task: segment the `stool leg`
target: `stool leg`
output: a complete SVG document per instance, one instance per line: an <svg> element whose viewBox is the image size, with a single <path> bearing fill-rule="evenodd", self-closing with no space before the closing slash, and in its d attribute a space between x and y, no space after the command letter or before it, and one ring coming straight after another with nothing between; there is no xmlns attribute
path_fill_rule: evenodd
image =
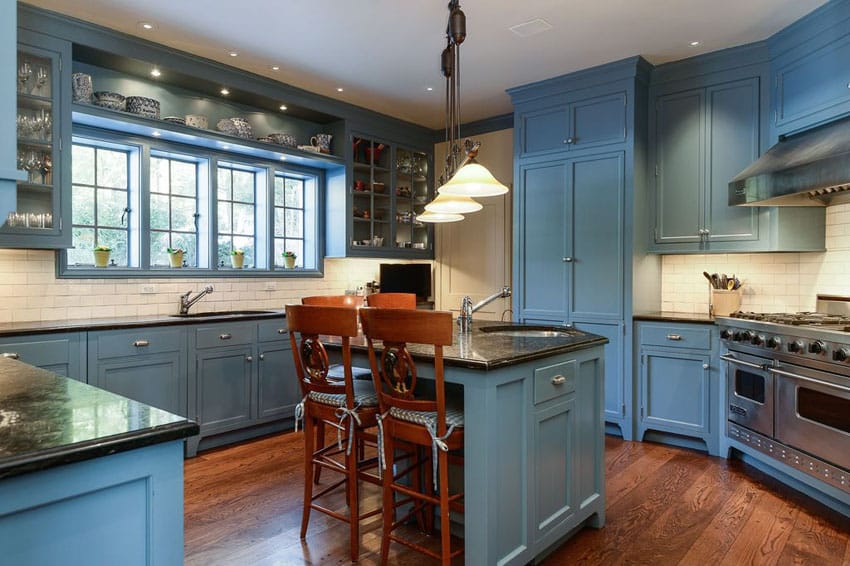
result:
<svg viewBox="0 0 850 566"><path fill-rule="evenodd" d="M325 428L323 420L319 419L316 424L315 428L316 432L316 441L315 450L321 450L325 445ZM320 466L316 466L313 473L314 477L313 481L317 486L320 482L320 478L322 467Z"/></svg>
<svg viewBox="0 0 850 566"><path fill-rule="evenodd" d="M304 427L304 437L305 441L304 454L305 463L304 482L303 511L302 510L301 539L305 538L310 516L312 499L313 476L314 438L315 430L313 417L305 410Z"/></svg>
<svg viewBox="0 0 850 566"><path fill-rule="evenodd" d="M359 556L359 496L358 473L358 460L359 452L356 447L358 436L357 429L349 422L349 434L353 436L352 440L355 444L352 448L351 452L346 456L347 492L350 516L350 543L351 561L356 562Z"/></svg>
<svg viewBox="0 0 850 566"><path fill-rule="evenodd" d="M392 432L385 424L385 430L383 438L386 468L383 472L383 476L382 485L383 489L382 496L382 529L381 552L381 565L384 566L388 563L388 557L390 540L389 536L393 529L393 525L395 518L395 508L392 487L394 480L394 444L392 440Z"/></svg>
<svg viewBox="0 0 850 566"><path fill-rule="evenodd" d="M441 547L442 565L449 566L451 563L450 513L449 506L448 465L448 453L438 449L437 448L439 483L440 518L441 532Z"/></svg>

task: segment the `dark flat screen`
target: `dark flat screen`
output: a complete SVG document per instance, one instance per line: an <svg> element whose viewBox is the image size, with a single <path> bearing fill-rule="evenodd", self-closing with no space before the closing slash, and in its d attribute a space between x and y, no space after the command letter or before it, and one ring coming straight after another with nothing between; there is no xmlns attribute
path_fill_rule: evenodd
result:
<svg viewBox="0 0 850 566"><path fill-rule="evenodd" d="M431 264L380 264L380 291L386 293L415 293L419 301L427 300L431 294Z"/></svg>

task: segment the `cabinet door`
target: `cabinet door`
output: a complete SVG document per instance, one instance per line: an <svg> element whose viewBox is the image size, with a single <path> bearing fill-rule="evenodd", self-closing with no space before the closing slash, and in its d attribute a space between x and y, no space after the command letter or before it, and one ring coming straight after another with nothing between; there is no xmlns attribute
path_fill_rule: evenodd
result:
<svg viewBox="0 0 850 566"><path fill-rule="evenodd" d="M579 150L613 144L624 143L626 139L627 100L625 91L616 94L588 99L570 104L570 126L571 134L568 140L568 146L570 150Z"/></svg>
<svg viewBox="0 0 850 566"><path fill-rule="evenodd" d="M210 351L199 351L196 355L196 367L198 406L198 417L202 435L235 429L250 423L254 412L252 399L253 357L253 347L246 346L214 349Z"/></svg>
<svg viewBox="0 0 850 566"><path fill-rule="evenodd" d="M14 359L79 381L86 382L85 356L81 354L85 349L85 336L78 333L65 333L40 336L36 335L0 339L0 355Z"/></svg>
<svg viewBox="0 0 850 566"><path fill-rule="evenodd" d="M704 226L708 231L708 243L714 242L758 240L758 229L759 207L728 206L728 182L758 158L760 133L759 78L754 78L711 87L706 90L708 130L710 136L707 169L706 217Z"/></svg>
<svg viewBox="0 0 850 566"><path fill-rule="evenodd" d="M98 387L143 403L183 416L188 416L187 380L185 360L179 351L98 361L92 369L90 383Z"/></svg>
<svg viewBox="0 0 850 566"><path fill-rule="evenodd" d="M300 400L300 389L296 376L292 351L288 343L282 341L278 343L263 343L259 345L257 418L261 419L268 418L286 418L294 416L294 407Z"/></svg>
<svg viewBox="0 0 850 566"><path fill-rule="evenodd" d="M704 192L705 146L704 90L698 89L658 97L656 104L656 217L655 243L667 243L700 242L703 215L702 198Z"/></svg>
<svg viewBox="0 0 850 566"><path fill-rule="evenodd" d="M621 320L623 316L623 249L625 168L623 152L578 159L571 162L572 212L567 223L572 233L569 239L572 243L567 266L571 270L570 315L572 319L586 317Z"/></svg>
<svg viewBox="0 0 850 566"><path fill-rule="evenodd" d="M569 118L570 112L567 105L555 107L521 113L519 128L521 135L520 143L522 155L560 151L568 149L569 127Z"/></svg>
<svg viewBox="0 0 850 566"><path fill-rule="evenodd" d="M648 349L642 349L641 354L640 383L641 413L639 421L639 439L649 429L664 431L707 439L709 434L710 402L710 354L679 352Z"/></svg>
<svg viewBox="0 0 850 566"><path fill-rule="evenodd" d="M571 229L567 220L572 217L571 204L569 197L570 165L568 161L558 161L521 167L521 184L515 192L515 211L518 242L517 261L518 276L514 282L519 288L518 304L521 318L535 318L568 322L569 264L563 260L568 257L567 250L572 250Z"/></svg>
<svg viewBox="0 0 850 566"><path fill-rule="evenodd" d="M576 456L575 422L576 416L574 396L545 408L537 408L534 417L534 459L535 463L534 492L535 499L534 504L534 540L536 548L543 548L566 534L564 525L575 512L576 480L575 476Z"/></svg>
<svg viewBox="0 0 850 566"><path fill-rule="evenodd" d="M631 390L627 385L623 360L623 327L622 323L612 324L599 324L583 322L576 322L577 329L606 337L610 342L604 346L604 408L605 420L619 425L623 436L626 440L631 440L631 418L627 418L627 409L633 404L626 400L630 398Z"/></svg>

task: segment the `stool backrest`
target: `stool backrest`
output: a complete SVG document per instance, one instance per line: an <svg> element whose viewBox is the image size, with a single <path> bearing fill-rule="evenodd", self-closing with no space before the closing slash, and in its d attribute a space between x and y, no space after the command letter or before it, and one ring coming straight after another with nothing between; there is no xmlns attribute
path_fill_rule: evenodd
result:
<svg viewBox="0 0 850 566"><path fill-rule="evenodd" d="M302 297L302 305L325 306L348 307L361 307L365 305L364 296L352 295L321 295L315 296Z"/></svg>
<svg viewBox="0 0 850 566"><path fill-rule="evenodd" d="M351 361L350 338L358 335L357 312L354 308L337 306L286 305L287 323L297 376L302 390L302 394L306 396L310 391L332 394L346 393L350 406L353 399L353 384L351 370ZM338 337L341 342L344 373L344 382L328 380L329 359L321 337Z"/></svg>
<svg viewBox="0 0 850 566"><path fill-rule="evenodd" d="M366 302L368 306L380 308L405 309L416 309L416 295L412 293L377 293L366 296Z"/></svg>
<svg viewBox="0 0 850 566"><path fill-rule="evenodd" d="M451 312L395 309L365 308L360 310L363 332L367 340L369 359L381 412L385 414L392 406L405 410L437 412L438 435L443 435L446 429L445 412L445 395L443 365L443 347L453 343L453 327ZM434 376L436 388L436 400L416 399L415 394L417 375L416 365L408 348L408 344L432 345L434 353ZM374 343L377 339L382 341L380 359Z"/></svg>

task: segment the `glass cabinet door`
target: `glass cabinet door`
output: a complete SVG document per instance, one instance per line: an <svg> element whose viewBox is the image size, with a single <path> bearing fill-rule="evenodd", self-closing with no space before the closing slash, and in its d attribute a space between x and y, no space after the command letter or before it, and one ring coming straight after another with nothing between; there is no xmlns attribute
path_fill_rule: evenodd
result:
<svg viewBox="0 0 850 566"><path fill-rule="evenodd" d="M428 172L428 154L398 148L396 164L395 211L395 247L400 248L418 250L429 250L431 245L429 228L427 224L417 221L416 216L424 212L424 206L429 201Z"/></svg>
<svg viewBox="0 0 850 566"><path fill-rule="evenodd" d="M351 188L352 200L352 247L369 249L384 248L391 246L391 192L392 188L390 163L392 151L390 145L374 140L355 136L353 140L353 183Z"/></svg>

